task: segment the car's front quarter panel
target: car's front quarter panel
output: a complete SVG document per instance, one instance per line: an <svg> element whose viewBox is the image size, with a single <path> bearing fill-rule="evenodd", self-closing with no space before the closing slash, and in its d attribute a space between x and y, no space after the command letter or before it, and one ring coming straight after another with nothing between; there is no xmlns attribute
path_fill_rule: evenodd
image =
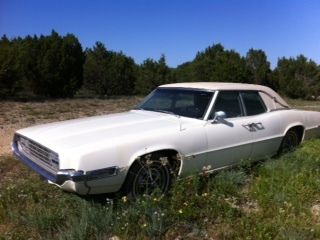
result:
<svg viewBox="0 0 320 240"><path fill-rule="evenodd" d="M109 192L115 192L119 190L125 179L129 167L127 159L130 154L129 150L125 150L126 142L121 143L107 141L103 142L97 143L93 146L84 148L82 152L79 148L80 154L79 158L78 169L82 169L85 173L103 171L103 169L115 168L115 173L109 176L103 176L88 180L86 184L89 188L88 194L95 194Z"/></svg>
<svg viewBox="0 0 320 240"><path fill-rule="evenodd" d="M90 187L89 194L93 194L107 192L114 192L119 190L125 180L127 172L134 161L139 157L148 153L159 150L168 149L176 150L182 146L180 139L180 134L181 136L179 125L174 124L165 128L160 128L149 131L141 131L140 135L135 134L123 136L119 135L119 137L110 139L106 138L104 141L94 142L78 148L73 149L74 154L74 159L77 164L76 168L85 172L90 172L113 167L117 168L117 173L113 176L88 181L86 184ZM67 159L69 163L71 158Z"/></svg>
<svg viewBox="0 0 320 240"><path fill-rule="evenodd" d="M138 143L138 145L133 144L128 146L131 153L129 166L139 157L146 154L158 151L165 150L173 150L177 152L179 156L180 166L179 176L184 176L192 172L196 172L201 170L206 163L207 153L207 142L205 130L206 121L187 118L182 117L179 119L180 123L179 131L167 131L165 132L161 131L157 134L153 134L142 139Z"/></svg>
<svg viewBox="0 0 320 240"><path fill-rule="evenodd" d="M203 126L205 121L189 119L180 119L181 123L181 127L176 127L164 129L156 129L150 133L120 139L117 141L99 143L89 151L85 153L83 152L79 162L79 169L86 169L86 171L90 171L97 169L115 166L119 168L117 175L109 178L102 179L91 181L87 183L90 188L89 194L108 192L114 192L119 190L125 180L127 172L134 161L138 160L141 156L158 151L167 150L174 150L180 155L181 167L180 175L184 175L188 172L200 170L203 166L206 155L207 144Z"/></svg>

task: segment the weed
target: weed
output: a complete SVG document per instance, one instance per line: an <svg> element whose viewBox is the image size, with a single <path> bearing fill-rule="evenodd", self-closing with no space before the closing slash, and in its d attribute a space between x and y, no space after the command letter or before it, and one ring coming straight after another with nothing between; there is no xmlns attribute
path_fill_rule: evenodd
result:
<svg viewBox="0 0 320 240"><path fill-rule="evenodd" d="M135 201L130 201L126 199L107 199L98 202L82 198L76 195L62 192L55 187L42 182L19 163L10 178L4 177L0 186L0 234L6 238L23 239L28 238L81 239L104 239L114 236L119 236L125 238L168 238L182 236L186 236L194 238L203 238L212 236L228 239L240 238L263 239L285 238L296 239L306 239L320 237L320 227L315 224L315 219L310 209L320 196L320 175L319 140L314 140L307 143L296 151L285 155L280 158L267 161L255 167L253 176L248 174L241 168L228 171L223 171L213 176L202 176L196 175L181 180L174 184L168 196L160 198L158 196L142 197ZM3 169L12 167L12 157L2 158ZM256 203L254 212L245 210L252 203ZM7 226L6 231L2 230L1 226Z"/></svg>

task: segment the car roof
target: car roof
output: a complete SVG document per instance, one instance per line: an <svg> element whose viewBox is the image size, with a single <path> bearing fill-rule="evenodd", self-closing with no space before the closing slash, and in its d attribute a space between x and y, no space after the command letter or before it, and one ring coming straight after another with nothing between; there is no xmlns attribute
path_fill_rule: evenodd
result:
<svg viewBox="0 0 320 240"><path fill-rule="evenodd" d="M271 98L284 107L289 107L289 106L275 91L268 87L260 85L252 84L241 83L219 82L187 82L183 83L175 83L162 85L159 87L172 88L190 88L194 89L211 90L239 90L246 91L244 90L258 91L262 92L266 94Z"/></svg>
<svg viewBox="0 0 320 240"><path fill-rule="evenodd" d="M241 83L221 82L187 82L185 83L175 83L162 85L159 87L169 87L188 88L202 89L211 90L258 90L258 92L261 88L265 88L265 87L261 85L249 84Z"/></svg>

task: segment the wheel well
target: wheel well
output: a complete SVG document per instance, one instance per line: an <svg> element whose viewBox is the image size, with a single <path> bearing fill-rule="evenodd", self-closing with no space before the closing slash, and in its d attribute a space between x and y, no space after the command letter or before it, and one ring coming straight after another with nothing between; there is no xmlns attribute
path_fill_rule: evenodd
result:
<svg viewBox="0 0 320 240"><path fill-rule="evenodd" d="M153 152L147 153L136 158L132 164L131 165L128 171L128 173L133 166L133 165L137 163L139 160L149 158L155 155L165 157L167 157L170 167L171 170L174 175L177 176L179 172L181 164L181 159L179 154L176 150L170 149L164 149L162 150L155 151Z"/></svg>
<svg viewBox="0 0 320 240"><path fill-rule="evenodd" d="M155 151L153 152L147 153L136 158L128 170L128 173L130 173L130 171L134 166L134 165L139 163L138 161L142 159L147 159L151 157L153 156L151 155L156 155L160 156L167 157L170 168L171 173L173 176L177 176L179 172L181 164L181 159L180 155L176 150L170 149L164 149L162 150ZM122 185L121 189L118 191L121 193L123 188L126 184L128 177L129 174L127 174L126 178Z"/></svg>
<svg viewBox="0 0 320 240"><path fill-rule="evenodd" d="M171 170L174 175L177 176L180 169L181 164L180 157L179 153L175 150L171 149L162 149L164 150L160 150L148 153L143 155L139 157L139 159L144 158L147 158L148 156L152 156L156 155L164 157L167 157L170 167ZM138 159L137 159L133 162L136 162ZM131 164L133 165L135 163Z"/></svg>
<svg viewBox="0 0 320 240"><path fill-rule="evenodd" d="M287 133L289 130L294 130L297 134L298 135L299 143L303 142L302 141L303 136L304 132L304 127L300 125L298 126L290 127L292 128L288 129Z"/></svg>

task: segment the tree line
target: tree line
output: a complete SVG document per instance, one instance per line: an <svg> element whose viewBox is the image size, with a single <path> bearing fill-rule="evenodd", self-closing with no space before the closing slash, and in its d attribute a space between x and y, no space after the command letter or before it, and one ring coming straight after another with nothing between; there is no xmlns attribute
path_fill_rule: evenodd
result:
<svg viewBox="0 0 320 240"><path fill-rule="evenodd" d="M316 62L301 55L294 58L279 58L277 65L273 71L270 64L264 51L260 49L249 49L246 55L242 56L234 50L227 50L220 44L214 44L197 53L193 60L182 64L174 68L168 67L164 54L157 60L149 58L145 60L140 64L135 63L134 59L120 52L108 50L103 43L98 42L91 48L83 49L77 37L72 34L62 36L53 30L49 36L31 36L8 39L4 34L0 41L0 98L34 98L38 97L61 98L77 96L110 96L139 94L143 95L149 92L157 86L168 83L181 82L207 81L212 82L233 82L250 83L266 85L289 97L309 99L320 97L320 67Z"/></svg>

